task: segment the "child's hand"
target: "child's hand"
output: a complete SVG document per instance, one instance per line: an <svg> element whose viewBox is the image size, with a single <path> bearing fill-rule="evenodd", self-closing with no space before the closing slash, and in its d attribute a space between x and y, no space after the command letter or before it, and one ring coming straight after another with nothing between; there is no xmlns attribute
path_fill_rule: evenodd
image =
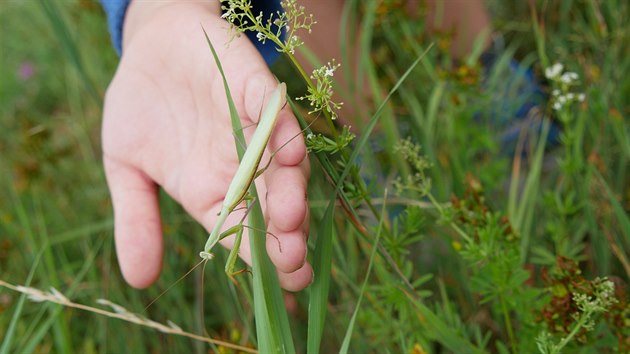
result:
<svg viewBox="0 0 630 354"><path fill-rule="evenodd" d="M123 53L118 69L106 95L102 133L105 169L114 205L116 247L123 276L134 287L147 287L159 276L163 246L157 191L158 184L210 232L220 209L225 192L238 165L223 83L202 31L204 27L217 50L226 74L243 126L247 127L256 122L266 93L268 98L276 86L276 81L255 48L244 35L229 42L228 24L220 18L219 2L158 4L133 1L128 11L125 26ZM312 277L311 266L305 262L308 225L308 210L305 196L309 170L303 139L299 135L275 156L269 168L256 182L263 209L268 220L268 231L279 238L267 237L267 250L279 273L281 284L286 290L300 290L308 285ZM270 142L269 150L274 151L301 131L289 109L284 108ZM228 219L225 229L239 222L245 211L235 211ZM249 244L245 239L241 247L241 257L250 262ZM190 246L201 251L206 238L190 240ZM244 129L245 136L251 136L255 128ZM268 152L260 164L265 165L269 158ZM229 246L231 238L224 243Z"/></svg>

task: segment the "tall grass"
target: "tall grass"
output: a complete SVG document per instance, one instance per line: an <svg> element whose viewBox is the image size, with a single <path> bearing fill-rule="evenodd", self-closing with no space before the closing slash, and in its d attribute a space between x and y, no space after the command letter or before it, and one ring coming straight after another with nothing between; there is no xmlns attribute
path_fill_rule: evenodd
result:
<svg viewBox="0 0 630 354"><path fill-rule="evenodd" d="M366 113L356 141L338 153L314 152L309 193L313 234L309 238L309 258L317 276L308 290L295 294L297 305L274 338L289 341L288 352L497 352L502 353L628 351L627 292L630 273L630 129L628 123L630 87L625 77L630 68L630 59L625 53L630 43L630 6L624 1L569 1L490 2L497 30L503 34L507 46L487 73L477 64L480 50L458 61L449 54L449 33L428 34L421 16L411 16L398 1L347 1L343 27L361 29L359 75L346 80L351 88L368 86L370 94L358 111ZM172 322L190 332L252 348L275 348L273 342L265 347L257 290L250 276L240 276L238 288L223 273L226 252L219 251L216 258L174 287L145 311L144 307L197 262L197 251L208 235L166 195L161 196L166 248L163 274L156 285L144 291L130 289L120 277L112 247L112 214L100 163L99 130L101 109L99 101L118 61L110 47L102 13L96 2L70 1L66 2L14 2L0 8L0 123L0 280L41 289L56 288L74 303L94 305L102 297L158 323ZM17 292L0 287L1 352L231 352L235 349L170 335L113 319L52 304L28 302ZM553 109L551 101L539 106L539 124L509 146L498 139L509 127L495 112L514 87L509 64L512 58L531 66L549 98L555 85L544 77L544 70L557 61L581 77L573 90L586 94L585 101L559 112ZM579 293L601 298L606 282L595 278L606 277L614 283L616 303L579 303ZM303 85L289 69L292 63L280 61L273 70L293 88ZM549 145L546 137L559 127L558 143ZM271 306L281 307L279 291ZM205 274L205 287L199 286L202 270ZM348 105L358 96L349 92ZM394 186L405 190L396 196Z"/></svg>

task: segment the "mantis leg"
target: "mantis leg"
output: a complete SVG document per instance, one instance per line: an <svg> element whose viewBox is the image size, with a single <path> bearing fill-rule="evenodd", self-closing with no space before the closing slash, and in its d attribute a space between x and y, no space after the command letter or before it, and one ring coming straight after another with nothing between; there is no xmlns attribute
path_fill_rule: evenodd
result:
<svg viewBox="0 0 630 354"><path fill-rule="evenodd" d="M235 234L235 238L233 246L229 253L227 261L225 267L225 273L231 278L233 282L235 282L234 275L238 274L242 271L235 272L234 270L240 247L244 228L242 224L237 225L238 229Z"/></svg>

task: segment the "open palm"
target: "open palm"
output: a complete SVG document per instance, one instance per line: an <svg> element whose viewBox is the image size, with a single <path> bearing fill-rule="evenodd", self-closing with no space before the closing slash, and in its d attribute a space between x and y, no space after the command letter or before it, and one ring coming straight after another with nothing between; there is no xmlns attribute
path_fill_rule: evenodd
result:
<svg viewBox="0 0 630 354"><path fill-rule="evenodd" d="M103 126L103 148L106 173L114 205L116 246L123 275L132 286L146 287L159 276L163 249L157 193L158 185L182 205L207 230L211 230L229 183L238 165L223 83L202 33L202 25L216 46L244 127L257 121L266 92L270 93L278 85L263 60L247 38L241 37L229 42L228 24L215 12L196 4L182 4L169 7L157 12L132 34L126 33L124 55L106 95ZM269 168L257 182L262 205L269 223L269 229L278 239L268 238L268 251L279 272L281 283L287 290L299 290L309 284L312 275L310 266L305 263L308 213L305 197L308 168L303 140L298 137L285 146L274 158ZM284 109L270 142L269 150L274 150L300 132L299 127L289 110ZM238 222L243 213L235 212L226 223L226 228ZM249 262L248 243L244 241L240 257ZM191 247L202 248L205 240L191 240ZM245 135L250 136L254 129L245 129ZM270 157L268 152L262 163Z"/></svg>

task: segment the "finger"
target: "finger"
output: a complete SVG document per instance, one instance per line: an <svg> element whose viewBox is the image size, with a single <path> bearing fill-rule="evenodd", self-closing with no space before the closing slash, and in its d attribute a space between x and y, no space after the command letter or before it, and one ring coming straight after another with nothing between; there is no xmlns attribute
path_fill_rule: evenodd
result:
<svg viewBox="0 0 630 354"><path fill-rule="evenodd" d="M294 272L303 267L306 262L307 251L306 234L300 229L287 232L279 232L270 227L267 234L266 243L267 253L279 272L288 273Z"/></svg>
<svg viewBox="0 0 630 354"><path fill-rule="evenodd" d="M106 175L113 202L115 222L115 241L118 258L123 276L130 285L137 288L145 288L155 281L160 274L163 249L161 224L160 219L156 186L145 174L133 167L105 157L104 161Z"/></svg>
<svg viewBox="0 0 630 354"><path fill-rule="evenodd" d="M280 285L286 290L295 292L303 289L310 285L313 279L313 271L311 265L306 262L303 267L298 270L294 272L289 273L285 273L279 272L278 274Z"/></svg>
<svg viewBox="0 0 630 354"><path fill-rule="evenodd" d="M306 158L306 147L301 129L297 120L291 111L288 105L281 111L272 136L269 142L269 150L275 154L275 160L280 164L290 166L297 165Z"/></svg>
<svg viewBox="0 0 630 354"><path fill-rule="evenodd" d="M284 272L277 268L277 272L280 284L283 289L294 292L299 291L309 286L313 278L313 271L311 265L305 261L300 268L291 272ZM241 247L239 254L239 257L251 267L251 255L249 247ZM242 246L249 245L249 236L244 234L242 242ZM230 239L227 243L231 243Z"/></svg>
<svg viewBox="0 0 630 354"><path fill-rule="evenodd" d="M275 228L281 231L289 231L297 229L306 222L308 208L306 196L307 178L307 169L300 166L292 167L274 166L268 169L264 175L267 186L266 204L269 221Z"/></svg>
<svg viewBox="0 0 630 354"><path fill-rule="evenodd" d="M286 165L296 165L302 161L306 155L306 150L300 128L298 123L287 103L279 113L278 119L269 142L268 150L272 152L277 152L275 158L278 163ZM264 106L261 98L264 95L265 106L271 94L277 87L277 81L270 75L258 74L248 79L244 99L246 114L252 122L258 122L260 114Z"/></svg>

